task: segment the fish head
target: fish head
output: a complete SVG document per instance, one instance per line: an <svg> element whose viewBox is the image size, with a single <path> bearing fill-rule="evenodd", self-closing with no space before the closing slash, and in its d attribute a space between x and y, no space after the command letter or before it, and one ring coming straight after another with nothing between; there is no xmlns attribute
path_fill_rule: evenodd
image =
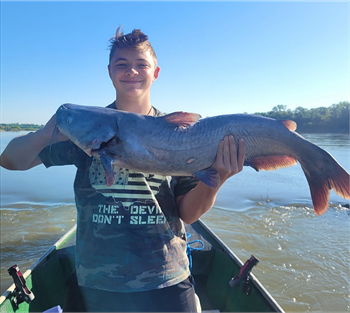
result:
<svg viewBox="0 0 350 313"><path fill-rule="evenodd" d="M56 121L58 129L74 143L90 156L98 154L98 151L109 145L115 145L121 141L118 137L117 112L116 110L98 107L86 106L71 104L63 104L58 109L56 113Z"/></svg>

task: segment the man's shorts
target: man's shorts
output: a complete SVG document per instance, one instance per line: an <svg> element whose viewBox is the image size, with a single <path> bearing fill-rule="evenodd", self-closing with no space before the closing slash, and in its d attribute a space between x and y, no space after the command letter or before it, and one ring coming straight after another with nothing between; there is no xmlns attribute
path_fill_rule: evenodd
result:
<svg viewBox="0 0 350 313"><path fill-rule="evenodd" d="M129 293L111 292L102 290L83 287L78 286L75 273L74 273L69 280L67 284L68 288L66 299L64 307L64 312L197 312L193 280L192 275L178 284L169 287L141 292L133 292Z"/></svg>

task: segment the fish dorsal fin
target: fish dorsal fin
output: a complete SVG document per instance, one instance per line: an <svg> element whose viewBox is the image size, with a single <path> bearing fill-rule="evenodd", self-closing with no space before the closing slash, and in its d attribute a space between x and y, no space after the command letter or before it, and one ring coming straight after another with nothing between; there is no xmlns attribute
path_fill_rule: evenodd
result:
<svg viewBox="0 0 350 313"><path fill-rule="evenodd" d="M180 127L186 127L194 124L202 117L198 114L194 113L188 113L180 111L178 112L171 113L162 117L163 118L169 123L173 124Z"/></svg>
<svg viewBox="0 0 350 313"><path fill-rule="evenodd" d="M297 129L297 125L294 121L290 120L283 120L279 121L289 130L291 131L295 131Z"/></svg>

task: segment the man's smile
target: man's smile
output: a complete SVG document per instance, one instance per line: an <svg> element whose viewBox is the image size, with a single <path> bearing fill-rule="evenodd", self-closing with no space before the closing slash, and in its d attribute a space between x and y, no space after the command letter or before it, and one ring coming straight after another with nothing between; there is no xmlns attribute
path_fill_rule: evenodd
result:
<svg viewBox="0 0 350 313"><path fill-rule="evenodd" d="M141 83L143 81L137 80L138 81L130 80L121 80L122 83L131 84Z"/></svg>

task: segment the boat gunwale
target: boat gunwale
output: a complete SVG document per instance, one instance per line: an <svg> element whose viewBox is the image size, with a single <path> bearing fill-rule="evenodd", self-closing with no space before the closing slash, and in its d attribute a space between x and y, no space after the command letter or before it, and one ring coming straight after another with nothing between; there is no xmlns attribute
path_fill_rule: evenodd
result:
<svg viewBox="0 0 350 313"><path fill-rule="evenodd" d="M63 236L59 238L59 240L52 245L29 269L25 271L23 275L24 279L27 279L32 272L51 256L54 251L55 251L61 246L75 233L77 225L76 224L68 230ZM4 303L7 298L12 294L16 287L14 283L12 283L8 289L0 296L0 306Z"/></svg>

